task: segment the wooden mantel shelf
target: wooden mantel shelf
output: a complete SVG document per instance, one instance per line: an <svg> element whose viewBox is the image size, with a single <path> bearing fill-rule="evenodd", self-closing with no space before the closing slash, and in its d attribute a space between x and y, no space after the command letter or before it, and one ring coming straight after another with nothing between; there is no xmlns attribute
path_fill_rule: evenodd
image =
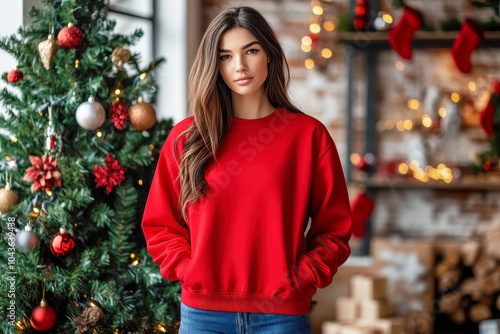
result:
<svg viewBox="0 0 500 334"><path fill-rule="evenodd" d="M388 31L377 31L375 32L338 32L337 34L338 42L348 44L360 49L369 48L389 48L388 37ZM412 46L416 48L449 48L458 35L458 31L417 31L414 36ZM500 31L484 31L484 39L478 47L500 47Z"/></svg>

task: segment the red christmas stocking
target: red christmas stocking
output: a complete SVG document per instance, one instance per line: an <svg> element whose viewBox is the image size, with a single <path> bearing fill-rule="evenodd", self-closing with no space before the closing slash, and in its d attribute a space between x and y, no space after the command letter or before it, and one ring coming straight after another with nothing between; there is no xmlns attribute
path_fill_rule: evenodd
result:
<svg viewBox="0 0 500 334"><path fill-rule="evenodd" d="M483 129L489 137L493 136L494 134L493 124L494 112L495 111L494 107L491 102L488 102L488 103L485 109L481 112L480 117L480 124Z"/></svg>
<svg viewBox="0 0 500 334"><path fill-rule="evenodd" d="M403 14L400 20L397 25L392 28L389 33L389 43L392 48L404 59L410 60L412 57L412 50L411 45L413 38L414 33L420 28L423 23L422 15L416 10L410 7L406 6L404 10Z"/></svg>
<svg viewBox="0 0 500 334"><path fill-rule="evenodd" d="M358 195L357 196L351 205L352 219L352 232L353 236L360 238L365 236L365 223L374 208L374 202L364 193Z"/></svg>
<svg viewBox="0 0 500 334"><path fill-rule="evenodd" d="M471 69L470 57L475 48L479 45L483 38L483 33L482 28L478 25L471 19L467 18L463 23L460 30L459 34L453 43L451 47L451 54L456 65L459 70L463 73L469 73Z"/></svg>

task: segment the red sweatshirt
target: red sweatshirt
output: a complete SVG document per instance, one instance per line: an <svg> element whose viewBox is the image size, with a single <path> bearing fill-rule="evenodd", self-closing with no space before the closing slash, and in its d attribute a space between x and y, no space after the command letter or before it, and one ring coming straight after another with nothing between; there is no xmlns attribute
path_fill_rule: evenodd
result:
<svg viewBox="0 0 500 334"><path fill-rule="evenodd" d="M339 266L346 261L350 253L348 242L351 235L351 213L345 181L335 144L324 125L310 115L294 113L278 107L271 115L257 119L245 119L234 117L229 131L218 149L217 164L213 163L206 169L205 176L209 190L201 199L188 209L186 222L182 217L178 203L180 187L179 180L175 182L179 169L174 158L173 144L176 137L194 121L194 117L189 117L175 125L163 146L144 212L142 227L146 238L148 251L159 265L161 274L170 281L180 280L182 288L181 301L189 306L206 310L302 315L309 312L312 298L318 288L329 286ZM178 143L178 150L180 154L187 136L183 136Z"/></svg>

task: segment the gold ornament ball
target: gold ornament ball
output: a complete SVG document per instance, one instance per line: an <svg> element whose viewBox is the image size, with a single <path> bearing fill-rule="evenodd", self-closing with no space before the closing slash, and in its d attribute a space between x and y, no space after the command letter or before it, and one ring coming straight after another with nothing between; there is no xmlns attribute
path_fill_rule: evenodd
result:
<svg viewBox="0 0 500 334"><path fill-rule="evenodd" d="M116 66L117 70L121 70L124 65L128 62L131 56L131 52L127 49L123 47L117 47L119 48L115 48L111 55L112 63Z"/></svg>
<svg viewBox="0 0 500 334"><path fill-rule="evenodd" d="M140 98L139 101L135 104L129 108L129 120L131 124L136 130L141 131L148 130L154 126L156 122L156 112L152 104L145 102Z"/></svg>
<svg viewBox="0 0 500 334"><path fill-rule="evenodd" d="M0 212L4 214L10 212L11 208L15 205L19 203L19 198L17 194L14 191L5 189L6 188L1 188L0 191Z"/></svg>

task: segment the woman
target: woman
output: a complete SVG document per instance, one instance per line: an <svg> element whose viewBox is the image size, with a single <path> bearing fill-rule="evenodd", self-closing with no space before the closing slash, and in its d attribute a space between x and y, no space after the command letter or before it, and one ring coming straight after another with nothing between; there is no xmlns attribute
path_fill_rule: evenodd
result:
<svg viewBox="0 0 500 334"><path fill-rule="evenodd" d="M173 127L163 147L146 205L142 225L149 251L164 277L170 281L180 280L182 288L180 333L311 333L308 316L312 297L317 289L328 286L338 268L350 255L351 215L346 186L336 147L326 128L322 123L298 110L288 99L289 69L282 49L273 31L260 13L248 6L225 9L212 21L204 34L190 73L190 108L193 114ZM310 217L312 222L305 237Z"/></svg>

